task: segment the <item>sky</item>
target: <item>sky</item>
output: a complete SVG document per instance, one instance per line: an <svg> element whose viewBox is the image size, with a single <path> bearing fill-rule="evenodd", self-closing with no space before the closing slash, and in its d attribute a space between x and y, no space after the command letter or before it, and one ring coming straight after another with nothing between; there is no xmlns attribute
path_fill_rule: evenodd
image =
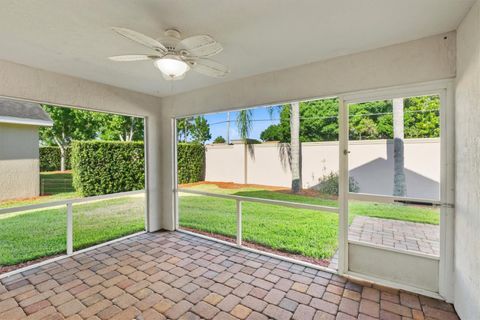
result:
<svg viewBox="0 0 480 320"><path fill-rule="evenodd" d="M249 138L260 140L260 136L261 132L271 125L279 123L279 116L278 112L274 113L271 117L266 107L261 107L253 109L253 118L252 131ZM221 136L227 140L227 115L226 111L221 113L209 114L205 116L210 126L210 131L212 138L206 143L211 143L216 137ZM238 131L236 123L236 117L239 112L230 112L230 140L239 139Z"/></svg>

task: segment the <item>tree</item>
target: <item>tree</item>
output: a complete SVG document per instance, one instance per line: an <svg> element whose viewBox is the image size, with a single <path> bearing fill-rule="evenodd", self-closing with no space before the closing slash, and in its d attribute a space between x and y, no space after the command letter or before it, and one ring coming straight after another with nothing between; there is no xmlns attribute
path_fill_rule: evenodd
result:
<svg viewBox="0 0 480 320"><path fill-rule="evenodd" d="M98 118L98 120L101 125L99 137L104 140L136 141L143 140L144 134L144 126L143 119L138 117L117 115L101 113L95 113Z"/></svg>
<svg viewBox="0 0 480 320"><path fill-rule="evenodd" d="M210 127L207 120L202 115L197 117L189 118L185 118L177 120L177 138L179 142L188 142L186 141L197 142L203 144L207 141L211 139Z"/></svg>
<svg viewBox="0 0 480 320"><path fill-rule="evenodd" d="M436 96L423 96L404 99L404 104L405 110L404 114L405 134L405 138L432 138L440 136L440 119L439 115L440 97L435 95Z"/></svg>
<svg viewBox="0 0 480 320"><path fill-rule="evenodd" d="M186 142L190 135L190 130L189 126L191 119L192 118L181 118L183 119L178 119L176 123L177 131L177 138L178 142Z"/></svg>
<svg viewBox="0 0 480 320"><path fill-rule="evenodd" d="M270 126L263 131L260 135L261 140L266 141L284 141L283 132L282 128L280 124L276 124Z"/></svg>
<svg viewBox="0 0 480 320"><path fill-rule="evenodd" d="M381 100L349 105L349 126L350 130L349 139L354 140L383 139L393 139L393 113L392 100ZM304 142L323 141L338 141L338 100L334 98L300 102L300 118L302 119L300 127L300 141ZM440 127L439 122L439 108L440 102L438 96L423 96L404 99L405 138L430 138L439 137ZM290 114L289 105L284 105L280 111L280 123L270 126L261 134L262 140L288 142L290 141Z"/></svg>
<svg viewBox="0 0 480 320"><path fill-rule="evenodd" d="M96 118L93 112L69 108L60 107L48 105L42 105L42 107L49 115L53 122L53 127L40 127L40 137L43 144L50 145L56 145L59 147L61 155L61 171L65 171L65 163L66 149L73 140L89 140L93 139L97 136L98 126L98 118Z"/></svg>
<svg viewBox="0 0 480 320"><path fill-rule="evenodd" d="M301 142L338 140L338 99L324 99L322 100L300 102L300 111L299 116L301 120L299 133ZM288 143L291 137L290 129L291 109L291 105L284 105L279 108L280 123L272 125L263 131L260 136L265 141L278 141Z"/></svg>
<svg viewBox="0 0 480 320"><path fill-rule="evenodd" d="M402 97L398 99L393 99L393 120L394 142L394 187L393 196L406 196L406 188L404 168L404 102Z"/></svg>
<svg viewBox="0 0 480 320"><path fill-rule="evenodd" d="M222 136L219 136L215 138L213 142L213 144L219 144L226 143L225 137L224 139Z"/></svg>
<svg viewBox="0 0 480 320"><path fill-rule="evenodd" d="M301 174L301 155L300 132L300 105L297 101L291 104L290 130L291 134L290 141L291 160L291 164L292 180L291 189L293 193L298 193L302 187Z"/></svg>
<svg viewBox="0 0 480 320"><path fill-rule="evenodd" d="M253 111L250 109L239 110L236 116L236 120L237 128L239 135L242 140L246 140L248 139L252 129Z"/></svg>
<svg viewBox="0 0 480 320"><path fill-rule="evenodd" d="M211 137L210 128L207 120L202 116L198 117L193 118L193 125L191 128L191 132L192 140L199 143L203 144L207 141L211 139Z"/></svg>

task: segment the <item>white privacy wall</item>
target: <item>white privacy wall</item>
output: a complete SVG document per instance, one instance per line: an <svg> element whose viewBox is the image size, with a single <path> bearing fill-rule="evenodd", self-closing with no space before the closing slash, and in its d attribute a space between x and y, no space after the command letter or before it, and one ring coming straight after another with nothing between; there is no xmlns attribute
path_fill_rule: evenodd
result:
<svg viewBox="0 0 480 320"><path fill-rule="evenodd" d="M155 97L90 81L58 74L22 65L0 60L0 96L11 98L18 98L47 103L113 112L143 116L147 116L148 158L148 183L147 187L149 191L148 201L149 213L149 229L153 231L162 228L160 216L161 212L160 193L160 158L158 145L161 138L159 129L161 100Z"/></svg>
<svg viewBox="0 0 480 320"><path fill-rule="evenodd" d="M243 184L254 184L284 187L290 187L292 179L288 159L280 144L275 143L252 144L250 153L244 144L215 144L206 146L205 180L215 182L231 182ZM393 187L394 166L393 157L393 140L364 140L362 141L351 141L349 145L349 175L355 179L359 187L359 192L383 195L393 195ZM407 190L406 196L418 198L439 199L440 185L440 139L406 139L404 145L405 171ZM301 152L302 184L303 188L315 188L323 177L331 173L339 173L339 142L331 142L314 142L302 143Z"/></svg>
<svg viewBox="0 0 480 320"><path fill-rule="evenodd" d="M480 227L480 3L477 2L463 21L458 29L457 50L457 69L456 102L456 170L455 231L455 308L462 319L480 319L480 239L479 235Z"/></svg>
<svg viewBox="0 0 480 320"><path fill-rule="evenodd" d="M456 36L455 32L448 33L359 53L250 77L221 84L162 99L162 140L166 142L161 145L159 152L162 156L162 176L163 224L174 230L173 199L174 182L172 174L174 167L173 147L166 141L173 141L172 118L176 116L182 116L229 110L308 98L332 96L347 92L395 86L455 77L455 64Z"/></svg>

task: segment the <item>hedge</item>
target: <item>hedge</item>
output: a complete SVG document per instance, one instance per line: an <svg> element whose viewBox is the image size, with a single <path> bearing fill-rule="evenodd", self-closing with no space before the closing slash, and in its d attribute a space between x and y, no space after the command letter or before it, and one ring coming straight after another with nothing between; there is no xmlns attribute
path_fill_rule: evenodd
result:
<svg viewBox="0 0 480 320"><path fill-rule="evenodd" d="M55 146L48 146L46 147L40 147L39 149L40 171L44 172L45 171L59 171L61 168L61 157L60 148ZM71 165L70 148L66 148L65 169L70 171Z"/></svg>
<svg viewBox="0 0 480 320"><path fill-rule="evenodd" d="M177 155L178 163L178 182L179 184L196 182L204 180L205 164L205 149L203 145L195 143L178 143Z"/></svg>
<svg viewBox="0 0 480 320"><path fill-rule="evenodd" d="M145 179L144 170L144 146L143 142L82 141L81 141L74 141L72 144L72 168L73 184L76 190L84 196L90 196L138 190L144 189L144 183Z"/></svg>

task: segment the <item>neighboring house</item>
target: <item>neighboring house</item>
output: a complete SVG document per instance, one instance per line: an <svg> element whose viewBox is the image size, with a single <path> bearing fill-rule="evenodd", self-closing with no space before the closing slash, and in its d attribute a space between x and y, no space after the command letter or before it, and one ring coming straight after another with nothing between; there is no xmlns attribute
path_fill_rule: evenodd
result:
<svg viewBox="0 0 480 320"><path fill-rule="evenodd" d="M12 100L0 98L0 175L1 179L0 188L0 201L10 199L34 197L39 195L39 137L38 130L40 126L52 126L53 122L48 115L39 104L29 102Z"/></svg>

